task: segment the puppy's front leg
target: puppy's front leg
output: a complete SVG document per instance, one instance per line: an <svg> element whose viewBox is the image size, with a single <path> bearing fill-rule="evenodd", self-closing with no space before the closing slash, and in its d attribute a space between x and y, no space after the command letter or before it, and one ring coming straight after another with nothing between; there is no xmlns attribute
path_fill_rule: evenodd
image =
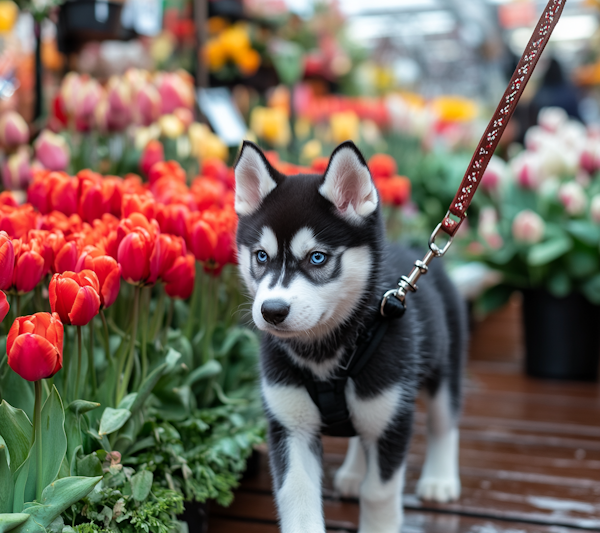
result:
<svg viewBox="0 0 600 533"><path fill-rule="evenodd" d="M305 389L279 386L270 387L263 385L263 393L269 417L269 454L275 489L275 495L281 523L281 533L326 533L322 507L321 494L322 468L321 464L322 448L320 437L320 415Z"/></svg>

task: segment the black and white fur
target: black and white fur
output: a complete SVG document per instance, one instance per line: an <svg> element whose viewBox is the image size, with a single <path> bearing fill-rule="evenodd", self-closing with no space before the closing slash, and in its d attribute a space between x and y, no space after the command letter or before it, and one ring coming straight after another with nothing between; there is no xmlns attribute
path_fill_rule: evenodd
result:
<svg viewBox="0 0 600 533"><path fill-rule="evenodd" d="M353 143L347 141L335 150L324 175L284 176L273 168L255 145L245 141L236 166L236 210L239 216L237 240L240 272L254 300L251 313L256 326L264 332L261 355L261 387L269 424L269 448L276 498L283 533L325 533L321 496L321 416L303 384L301 368L310 370L320 381L330 379L347 360L365 323L370 321L384 292L394 287L399 276L410 271L420 252L386 245L378 195L365 161ZM416 294L410 294L406 316L393 322L375 354L356 379L347 381L346 399L358 436L351 439L347 457L335 477L335 487L342 495L360 498L360 533L399 533L402 523L402 497L406 459L413 420L414 403L420 389L424 389L428 405L428 451L418 489L419 496L441 502L457 499L460 492L457 419L460 401L461 366L466 343L465 311L461 299L442 269L435 261ZM321 266L310 263L315 251L328 257Z"/></svg>

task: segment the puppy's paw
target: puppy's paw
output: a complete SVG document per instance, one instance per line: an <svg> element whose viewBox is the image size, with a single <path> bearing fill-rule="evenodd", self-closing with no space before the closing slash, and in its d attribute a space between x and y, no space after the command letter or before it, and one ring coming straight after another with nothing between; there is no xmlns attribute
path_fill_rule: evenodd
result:
<svg viewBox="0 0 600 533"><path fill-rule="evenodd" d="M441 503L446 503L456 500L460 497L461 485L459 477L431 477L427 476L420 479L417 486L417 493L420 498Z"/></svg>
<svg viewBox="0 0 600 533"><path fill-rule="evenodd" d="M336 472L334 479L334 488L341 496L346 497L358 498L359 494L360 486L364 478L364 475L343 467Z"/></svg>

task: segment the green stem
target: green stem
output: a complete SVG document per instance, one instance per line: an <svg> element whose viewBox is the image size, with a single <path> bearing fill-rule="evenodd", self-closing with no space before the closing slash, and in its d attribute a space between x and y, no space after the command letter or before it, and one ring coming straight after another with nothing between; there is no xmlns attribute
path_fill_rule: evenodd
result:
<svg viewBox="0 0 600 533"><path fill-rule="evenodd" d="M19 294L17 294L16 299L16 316L19 317L21 316L21 295Z"/></svg>
<svg viewBox="0 0 600 533"><path fill-rule="evenodd" d="M135 352L135 344L137 336L138 321L139 315L140 286L136 286L134 295L133 314L132 329L131 333L130 346L127 363L122 380L118 389L116 401L116 405L118 405L126 393L133 368Z"/></svg>
<svg viewBox="0 0 600 533"><path fill-rule="evenodd" d="M81 365L82 355L82 335L81 326L77 326L77 344L78 348L77 359L77 368L75 385L75 389L74 400L78 399L81 374L81 369L82 363Z"/></svg>
<svg viewBox="0 0 600 533"><path fill-rule="evenodd" d="M150 331L150 336L151 342L155 342L157 338L161 326L163 322L164 316L164 306L166 294L162 282L158 286L159 295L153 319L151 324Z"/></svg>
<svg viewBox="0 0 600 533"><path fill-rule="evenodd" d="M44 488L43 484L42 451L41 413L42 401L42 380L35 381L34 425L35 431L35 441L36 445L35 449L36 457L36 500L40 504L42 492Z"/></svg>
<svg viewBox="0 0 600 533"><path fill-rule="evenodd" d="M151 287L144 287L142 290L142 300L145 311L143 315L143 319L141 325L142 342L141 351L141 383L146 379L148 369L147 352L148 324L149 312L148 312L151 296Z"/></svg>
<svg viewBox="0 0 600 533"><path fill-rule="evenodd" d="M172 324L174 313L175 300L172 298L170 298L168 312L166 321L162 336L162 344L165 345L167 341L168 332Z"/></svg>
<svg viewBox="0 0 600 533"><path fill-rule="evenodd" d="M110 352L110 348L109 335L108 326L104 312L101 308L100 313L99 312L103 324L104 340L105 355L109 365L112 366L113 362L111 353Z"/></svg>
<svg viewBox="0 0 600 533"><path fill-rule="evenodd" d="M199 280L202 272L202 266L200 262L196 261L196 281L192 297L189 308L189 313L187 322L185 332L186 337L191 340L194 332L194 328L196 321L197 309L201 291Z"/></svg>
<svg viewBox="0 0 600 533"><path fill-rule="evenodd" d="M94 361L94 318L89 323L89 338L88 361L88 372L91 377L92 391L92 397L96 399L97 385L97 381L95 368Z"/></svg>

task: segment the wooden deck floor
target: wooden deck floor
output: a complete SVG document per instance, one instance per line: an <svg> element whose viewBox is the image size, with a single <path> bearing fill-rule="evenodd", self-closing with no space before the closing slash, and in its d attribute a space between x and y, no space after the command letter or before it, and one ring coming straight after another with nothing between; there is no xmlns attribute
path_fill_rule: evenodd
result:
<svg viewBox="0 0 600 533"><path fill-rule="evenodd" d="M408 465L404 503L406 511L403 533L570 533L583 530L600 531L600 386L596 384L551 382L531 379L522 375L518 361L510 358L495 361L473 355L467 369L465 406L461 424L461 476L463 491L460 501L446 505L432 505L415 497L415 486L424 457L424 413L419 409ZM231 507L227 509L213 506L210 511L209 533L274 533L278 531L266 455L263 449L260 459L260 471L256 477L244 480ZM339 499L333 492L331 480L336 468L341 464L347 444L345 439L324 438L324 505L328 531L357 531L359 506L356 501Z"/></svg>

